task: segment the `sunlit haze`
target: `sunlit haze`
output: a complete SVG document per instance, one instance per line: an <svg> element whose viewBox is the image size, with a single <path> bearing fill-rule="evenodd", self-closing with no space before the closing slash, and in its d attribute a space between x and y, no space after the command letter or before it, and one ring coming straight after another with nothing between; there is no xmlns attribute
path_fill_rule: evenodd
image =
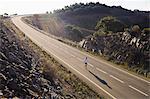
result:
<svg viewBox="0 0 150 99"><path fill-rule="evenodd" d="M150 9L150 0L0 0L0 14L2 14L6 12L6 13L11 14L17 13L19 14L23 14L40 13L45 13L47 11L53 11L55 9L63 8L64 6L69 5L76 3L80 3L80 2L84 3L91 2L99 2L103 4L105 4L109 6L114 6L112 5L119 6L123 6L121 7L133 10L136 9L149 11Z"/></svg>

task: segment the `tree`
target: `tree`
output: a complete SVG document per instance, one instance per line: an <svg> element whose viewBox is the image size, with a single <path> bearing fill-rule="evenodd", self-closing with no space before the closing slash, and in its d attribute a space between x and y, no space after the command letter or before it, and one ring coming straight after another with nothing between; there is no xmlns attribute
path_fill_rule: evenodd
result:
<svg viewBox="0 0 150 99"><path fill-rule="evenodd" d="M48 10L47 12L46 10L46 14L49 14Z"/></svg>
<svg viewBox="0 0 150 99"><path fill-rule="evenodd" d="M83 33L76 27L74 26L68 25L65 27L66 35L69 39L70 39L74 41L81 41L83 37Z"/></svg>
<svg viewBox="0 0 150 99"><path fill-rule="evenodd" d="M134 25L131 29L131 33L130 33L132 37L139 37L141 34L141 30L139 26L140 25Z"/></svg>
<svg viewBox="0 0 150 99"><path fill-rule="evenodd" d="M0 15L0 19L4 18L3 17L3 15Z"/></svg>
<svg viewBox="0 0 150 99"><path fill-rule="evenodd" d="M8 16L8 13L4 13L5 16Z"/></svg>
<svg viewBox="0 0 150 99"><path fill-rule="evenodd" d="M4 15L4 18L8 18L9 17L8 13L4 13L3 17Z"/></svg>
<svg viewBox="0 0 150 99"><path fill-rule="evenodd" d="M138 25L134 25L132 28L132 31L136 32L140 32L140 27Z"/></svg>
<svg viewBox="0 0 150 99"><path fill-rule="evenodd" d="M107 33L113 32L111 33L113 33L121 31L123 31L123 30L125 26L123 23L114 17L110 16L109 16L102 18L97 24L95 28L96 29L99 31L103 31Z"/></svg>

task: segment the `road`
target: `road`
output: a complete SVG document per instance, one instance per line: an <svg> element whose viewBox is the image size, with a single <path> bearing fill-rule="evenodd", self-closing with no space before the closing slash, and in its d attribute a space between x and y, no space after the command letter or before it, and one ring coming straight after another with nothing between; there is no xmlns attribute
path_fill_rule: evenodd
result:
<svg viewBox="0 0 150 99"><path fill-rule="evenodd" d="M27 36L35 43L49 54L51 55L58 61L65 66L77 76L85 82L93 89L99 93L104 95L104 96L108 98L119 99L150 99L150 81L145 80L127 72L120 69L95 57L89 55L89 54L82 52L77 49L67 45L40 32L32 28L23 22L21 20L21 16L16 17L12 18L12 22ZM88 58L88 70L85 69L84 65L83 60L86 55Z"/></svg>

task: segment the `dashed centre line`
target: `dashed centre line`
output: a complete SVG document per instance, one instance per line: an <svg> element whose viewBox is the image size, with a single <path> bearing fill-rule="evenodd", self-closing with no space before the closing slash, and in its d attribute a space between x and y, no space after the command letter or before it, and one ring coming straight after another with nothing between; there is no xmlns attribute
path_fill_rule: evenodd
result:
<svg viewBox="0 0 150 99"><path fill-rule="evenodd" d="M122 83L123 83L125 82L116 77L112 75L109 76L111 77Z"/></svg>
<svg viewBox="0 0 150 99"><path fill-rule="evenodd" d="M96 68L97 70L106 74L108 74L108 73L98 68Z"/></svg>
<svg viewBox="0 0 150 99"><path fill-rule="evenodd" d="M88 66L94 67L92 64L88 63L90 65Z"/></svg>
<svg viewBox="0 0 150 99"><path fill-rule="evenodd" d="M128 86L133 89L146 96L150 96L149 95L141 91L134 87L130 85Z"/></svg>

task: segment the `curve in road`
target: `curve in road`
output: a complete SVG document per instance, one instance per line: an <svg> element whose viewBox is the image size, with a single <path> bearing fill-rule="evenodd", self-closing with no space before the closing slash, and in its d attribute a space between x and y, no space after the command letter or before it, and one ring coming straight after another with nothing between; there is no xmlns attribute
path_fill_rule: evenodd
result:
<svg viewBox="0 0 150 99"><path fill-rule="evenodd" d="M99 93L109 98L118 99L149 99L150 89L149 91L150 82L134 75L115 67L110 64L96 58L78 50L72 47L58 41L38 31L21 21L22 16L20 16L12 18L12 22L27 36L36 44L44 50L51 55L75 74L92 88ZM88 71L84 66L83 60L86 55L88 58Z"/></svg>

